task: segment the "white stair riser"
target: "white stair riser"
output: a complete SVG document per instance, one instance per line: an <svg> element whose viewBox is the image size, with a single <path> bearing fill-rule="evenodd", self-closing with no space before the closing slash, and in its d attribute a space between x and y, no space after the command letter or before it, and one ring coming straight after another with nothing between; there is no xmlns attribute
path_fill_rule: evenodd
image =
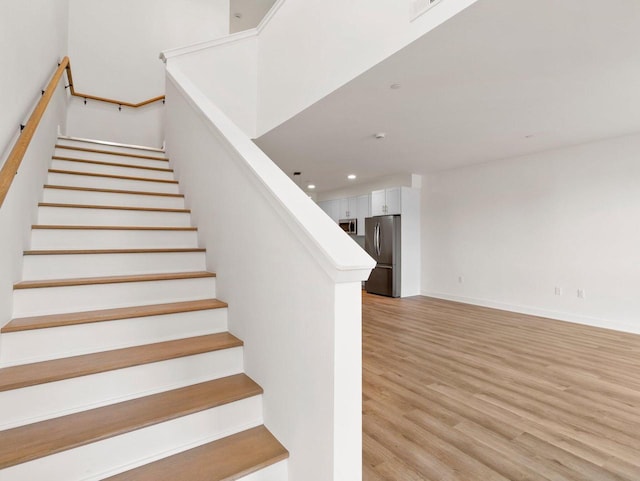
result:
<svg viewBox="0 0 640 481"><path fill-rule="evenodd" d="M47 184L51 185L70 186L107 189L128 190L146 192L150 192L171 193L175 194L179 193L178 183L154 182L149 182L145 181L81 175L56 173L49 172L47 179Z"/></svg>
<svg viewBox="0 0 640 481"><path fill-rule="evenodd" d="M70 161L54 159L51 168L59 170L66 170L82 172L98 173L112 175L140 177L153 179L174 180L173 172L160 171L130 167L123 167ZM114 163L120 163L117 158L110 160Z"/></svg>
<svg viewBox="0 0 640 481"><path fill-rule="evenodd" d="M242 348L238 347L132 367L24 388L0 392L0 429L6 429L107 405L165 391L241 373L243 368Z"/></svg>
<svg viewBox="0 0 640 481"><path fill-rule="evenodd" d="M206 270L205 252L184 252L180 253L146 253L124 254L84 254L62 255L24 255L23 274L23 280L36 280L78 278L124 275L201 271Z"/></svg>
<svg viewBox="0 0 640 481"><path fill-rule="evenodd" d="M288 460L284 460L279 462L243 477L238 478L237 481L289 481L288 472Z"/></svg>
<svg viewBox="0 0 640 481"><path fill-rule="evenodd" d="M168 208L171 209L184 209L184 197L170 197L155 195L143 195L116 193L97 192L44 188L43 202L50 203L121 206L136 207Z"/></svg>
<svg viewBox="0 0 640 481"><path fill-rule="evenodd" d="M168 212L102 209L56 207L49 207L45 206L38 209L38 223L48 225L76 225L125 226L161 226L188 227L191 223L191 215L186 212Z"/></svg>
<svg viewBox="0 0 640 481"><path fill-rule="evenodd" d="M262 404L261 396L253 397L176 419L87 445L25 463L0 471L0 479L15 481L32 481L37 480L58 481L82 481L97 480L138 466L236 433L243 430L262 424Z"/></svg>
<svg viewBox="0 0 640 481"><path fill-rule="evenodd" d="M227 328L227 308L216 309L134 318L15 332L2 334L2 347L0 357L2 367L10 365L23 364L79 355L170 340L224 332Z"/></svg>
<svg viewBox="0 0 640 481"><path fill-rule="evenodd" d="M59 139L56 143L58 145L89 149L123 153L138 155L145 155L157 157L166 157L165 152L159 151L155 147L141 148L122 147L107 145L91 142L87 142L75 140ZM72 150L66 149L58 149L62 152L69 152ZM94 153L84 153L88 155Z"/></svg>
<svg viewBox="0 0 640 481"><path fill-rule="evenodd" d="M198 246L197 231L165 231L111 230L33 229L31 239L31 249L83 249L138 248L194 248Z"/></svg>
<svg viewBox="0 0 640 481"><path fill-rule="evenodd" d="M14 290L14 318L69 312L77 312L93 310L195 300L215 297L215 277L204 278L122 283L92 285L19 289Z"/></svg>
<svg viewBox="0 0 640 481"><path fill-rule="evenodd" d="M104 162L117 163L135 166L140 166L166 169L171 167L169 162L150 159L145 159L133 157L88 152L69 150L71 149L55 149L55 153L54 156L60 157L64 157L82 160L90 160ZM149 155L161 157L164 155L160 153L150 153ZM141 155L146 155L146 152L136 152Z"/></svg>

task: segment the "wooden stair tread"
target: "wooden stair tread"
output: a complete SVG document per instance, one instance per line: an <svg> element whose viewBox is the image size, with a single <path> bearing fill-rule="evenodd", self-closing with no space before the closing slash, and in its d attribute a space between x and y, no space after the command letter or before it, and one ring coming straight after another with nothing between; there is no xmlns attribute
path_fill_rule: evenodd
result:
<svg viewBox="0 0 640 481"><path fill-rule="evenodd" d="M31 250L22 252L25 255L77 255L100 254L136 254L159 253L183 253L204 252L207 250L203 248L160 248L156 249L105 249L83 250Z"/></svg>
<svg viewBox="0 0 640 481"><path fill-rule="evenodd" d="M115 436L253 396L262 394L262 388L244 374L241 374L140 398L7 430L0 432L0 469L18 464Z"/></svg>
<svg viewBox="0 0 640 481"><path fill-rule="evenodd" d="M242 346L242 342L234 336L226 332L132 347L113 350L7 367L0 369L0 392L42 384L151 363L230 348Z"/></svg>
<svg viewBox="0 0 640 481"><path fill-rule="evenodd" d="M59 160L73 162L107 166L116 167L129 168L133 168L154 171L167 172L171 173L175 170L168 168L152 167L146 166L118 163L109 162L86 159L72 158L73 157L55 156L55 155L51 157L54 160Z"/></svg>
<svg viewBox="0 0 640 481"><path fill-rule="evenodd" d="M5 333L82 324L154 316L223 308L229 307L226 303L215 299L203 299L205 300L190 301L162 304L90 311L19 318L14 319L1 329L0 332Z"/></svg>
<svg viewBox="0 0 640 481"><path fill-rule="evenodd" d="M43 188L48 189L80 191L92 192L137 195L183 198L185 194L176 194L157 192L137 191L113 189L93 188L86 187L66 186L45 184Z"/></svg>
<svg viewBox="0 0 640 481"><path fill-rule="evenodd" d="M103 481L173 481L177 480L200 481L232 481L288 458L288 452L264 426L259 426L213 442L171 456L109 478Z"/></svg>
<svg viewBox="0 0 640 481"><path fill-rule="evenodd" d="M185 227L163 226L89 226L67 225L49 225L38 224L32 225L32 229L40 230L112 230L155 231L197 231L197 227Z"/></svg>
<svg viewBox="0 0 640 481"><path fill-rule="evenodd" d="M113 155L127 157L146 159L168 162L169 160L168 158L164 157L151 156L142 154L135 154L120 152L115 152L107 150L86 148L56 144L55 148L59 149L72 150L83 152L103 154Z"/></svg>
<svg viewBox="0 0 640 481"><path fill-rule="evenodd" d="M116 206L108 205L77 204L52 203L40 202L37 207L73 208L91 209L102 210L117 210L134 211L157 212L182 213L188 213L192 212L188 209L157 208L143 207Z"/></svg>
<svg viewBox="0 0 640 481"><path fill-rule="evenodd" d="M139 181L152 182L163 183L178 184L178 181L174 180L160 179L155 179L143 177L127 176L86 172L73 171L56 169L49 169L48 172L51 173L55 173L73 175L96 177Z"/></svg>
<svg viewBox="0 0 640 481"><path fill-rule="evenodd" d="M171 273L118 276L110 276L86 278L57 279L49 280L44 280L22 281L14 284L14 289L21 289L74 286L137 282L189 279L215 277L215 273L203 271L197 271L193 272Z"/></svg>

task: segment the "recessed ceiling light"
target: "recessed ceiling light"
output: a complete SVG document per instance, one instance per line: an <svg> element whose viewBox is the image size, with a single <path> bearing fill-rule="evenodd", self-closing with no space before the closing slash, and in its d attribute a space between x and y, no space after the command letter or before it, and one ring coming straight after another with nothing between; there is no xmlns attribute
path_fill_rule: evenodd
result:
<svg viewBox="0 0 640 481"><path fill-rule="evenodd" d="M374 137L379 140L384 139L386 137L386 133L382 132L381 132L374 134Z"/></svg>
<svg viewBox="0 0 640 481"><path fill-rule="evenodd" d="M394 83L390 85L390 88L396 90L401 88L401 84L397 83Z"/></svg>
<svg viewBox="0 0 640 481"><path fill-rule="evenodd" d="M312 184L308 184L307 188L310 189L315 189L316 187L316 185Z"/></svg>
<svg viewBox="0 0 640 481"><path fill-rule="evenodd" d="M238 12L239 13L234 13L233 15L236 19L240 19L242 18L242 14Z"/></svg>
<svg viewBox="0 0 640 481"><path fill-rule="evenodd" d="M354 174L350 174L346 177L350 180L352 180L356 179L357 176Z"/></svg>

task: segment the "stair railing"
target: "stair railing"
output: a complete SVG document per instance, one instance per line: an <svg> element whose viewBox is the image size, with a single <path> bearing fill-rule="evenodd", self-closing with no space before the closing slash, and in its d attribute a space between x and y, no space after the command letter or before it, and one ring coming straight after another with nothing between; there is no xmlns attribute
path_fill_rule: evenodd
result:
<svg viewBox="0 0 640 481"><path fill-rule="evenodd" d="M139 103L133 103L102 97L77 92L74 87L70 61L68 57L64 57L47 86L42 92L42 96L25 125L21 127L20 134L0 171L0 208L2 206L32 139L56 89L66 70L68 83L67 87L72 96L84 98L86 103L87 99L118 105L120 110L124 107L137 108L159 101L165 101L165 95L154 97Z"/></svg>

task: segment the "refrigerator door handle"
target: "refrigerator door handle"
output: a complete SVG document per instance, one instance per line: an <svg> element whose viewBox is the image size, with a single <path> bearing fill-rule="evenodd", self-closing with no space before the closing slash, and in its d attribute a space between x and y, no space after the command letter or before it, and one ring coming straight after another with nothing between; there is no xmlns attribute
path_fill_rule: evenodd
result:
<svg viewBox="0 0 640 481"><path fill-rule="evenodd" d="M376 224L373 229L373 250L377 255L377 226L378 228L377 224Z"/></svg>
<svg viewBox="0 0 640 481"><path fill-rule="evenodd" d="M385 265L377 265L376 268L385 269L393 269L393 266Z"/></svg>
<svg viewBox="0 0 640 481"><path fill-rule="evenodd" d="M378 257L379 257L381 253L380 242L380 223L377 223L376 226L375 237L376 235L376 250Z"/></svg>

